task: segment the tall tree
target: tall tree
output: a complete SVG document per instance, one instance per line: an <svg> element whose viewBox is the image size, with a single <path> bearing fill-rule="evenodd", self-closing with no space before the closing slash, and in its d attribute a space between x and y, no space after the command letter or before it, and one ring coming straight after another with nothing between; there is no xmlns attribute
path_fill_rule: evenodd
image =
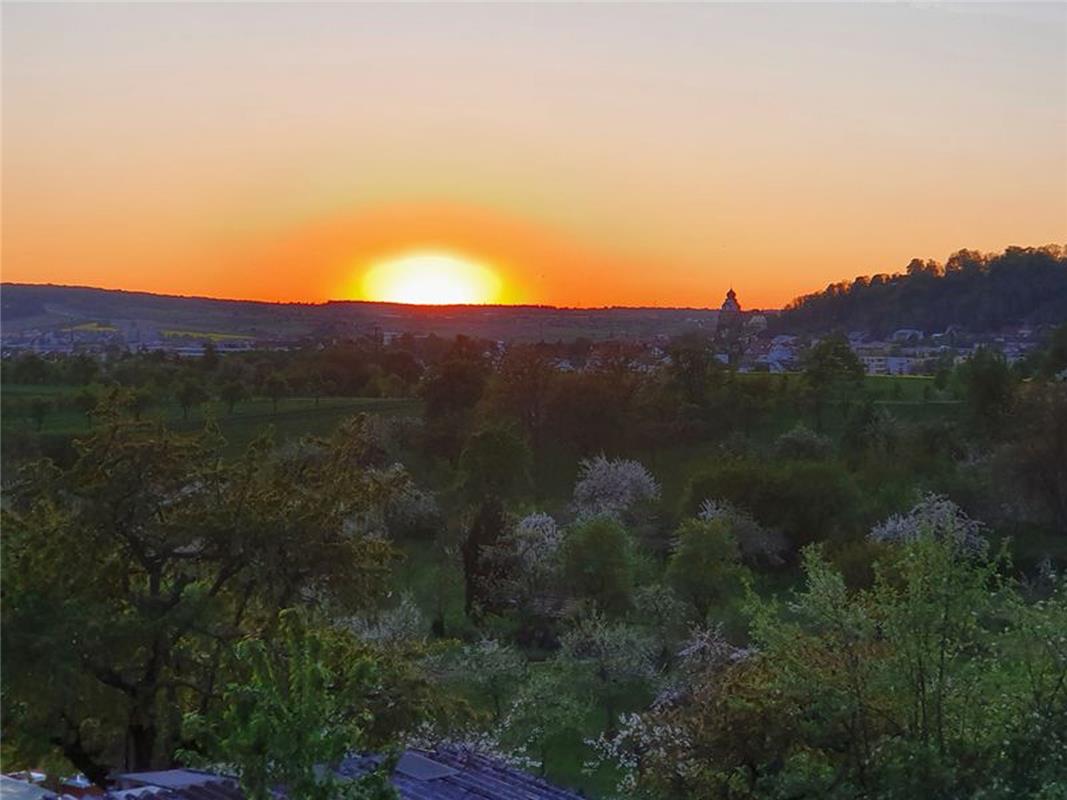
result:
<svg viewBox="0 0 1067 800"><path fill-rule="evenodd" d="M210 431L194 435L179 435L159 426L111 415L79 445L77 461L65 470L47 461L30 464L5 492L2 626L5 728L25 752L42 754L54 747L94 781L102 784L110 768L145 769L171 764L183 709L206 709L216 700L224 653L244 631L268 629L278 610L304 601L339 610L358 607L379 595L393 550L382 541L345 535L346 519L365 513L391 491L389 479L362 469L352 454L356 444L345 439L313 446L309 455L287 460L272 455L268 442L259 440L236 462L222 459L222 440Z"/></svg>

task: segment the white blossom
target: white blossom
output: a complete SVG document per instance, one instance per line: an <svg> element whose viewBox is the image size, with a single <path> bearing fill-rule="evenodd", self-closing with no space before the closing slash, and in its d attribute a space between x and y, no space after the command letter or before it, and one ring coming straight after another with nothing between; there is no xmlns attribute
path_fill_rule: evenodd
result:
<svg viewBox="0 0 1067 800"><path fill-rule="evenodd" d="M676 705L689 697L696 686L706 681L709 676L748 658L754 653L753 649L733 646L723 635L721 625L709 627L698 627L691 630L688 638L680 647L677 653L677 666L668 682L653 701L652 709L660 709Z"/></svg>
<svg viewBox="0 0 1067 800"><path fill-rule="evenodd" d="M641 502L654 501L660 496L660 486L643 465L633 460L618 459L610 460L601 455L581 462L579 472L579 477L574 490L574 506L579 518L587 518L604 515L618 518Z"/></svg>
<svg viewBox="0 0 1067 800"><path fill-rule="evenodd" d="M613 735L602 734L598 737L586 740L586 744L593 750L594 756L584 764L585 770L590 772L609 762L617 769L621 776L615 789L621 797L632 796L638 787L638 783L644 763L650 761L660 764L673 762L678 778L683 779L699 766L699 760L679 757L693 752L693 744L688 733L682 726L645 714L624 714L620 717L618 729Z"/></svg>
<svg viewBox="0 0 1067 800"><path fill-rule="evenodd" d="M601 614L593 613L583 617L562 637L560 656L575 663L584 663L593 666L598 674L610 681L647 680L654 678L657 674L654 662L654 643L651 638L639 629L631 625L609 623Z"/></svg>
<svg viewBox="0 0 1067 800"><path fill-rule="evenodd" d="M366 641L381 644L396 644L420 641L425 638L427 626L425 617L409 593L404 593L396 606L370 614L351 618L346 621L347 627L360 638Z"/></svg>
<svg viewBox="0 0 1067 800"><path fill-rule="evenodd" d="M699 519L707 521L723 520L732 533L744 560L749 563L763 562L769 565L777 565L782 563L784 554L788 547L786 539L780 532L764 528L747 512L734 506L726 501L717 499L706 499L702 504L697 515Z"/></svg>
<svg viewBox="0 0 1067 800"><path fill-rule="evenodd" d="M537 767L537 762L508 747L502 742L499 728L486 729L471 727L441 732L429 723L424 723L421 727L404 737L404 743L406 747L424 751L431 754L435 752L446 753L460 758L465 762L474 762L486 760L518 769L527 770Z"/></svg>
<svg viewBox="0 0 1067 800"><path fill-rule="evenodd" d="M503 542L512 553L519 569L541 572L551 568L557 557L563 539L561 531L553 518L546 513L535 513L522 518L503 538Z"/></svg>
<svg viewBox="0 0 1067 800"><path fill-rule="evenodd" d="M441 522L441 510L433 493L421 490L412 484L408 484L390 498L385 505L384 514L388 529L395 534L402 535L434 530Z"/></svg>
<svg viewBox="0 0 1067 800"><path fill-rule="evenodd" d="M874 542L905 543L928 537L952 541L964 552L975 553L983 551L989 543L982 532L985 527L982 522L969 518L954 502L942 496L929 493L905 515L893 515L873 528L867 537Z"/></svg>

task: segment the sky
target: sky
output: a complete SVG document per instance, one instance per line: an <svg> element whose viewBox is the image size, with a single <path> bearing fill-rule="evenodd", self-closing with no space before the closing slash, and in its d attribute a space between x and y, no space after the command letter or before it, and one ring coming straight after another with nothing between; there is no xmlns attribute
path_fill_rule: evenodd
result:
<svg viewBox="0 0 1067 800"><path fill-rule="evenodd" d="M956 250L1067 242L1067 4L296 4L2 4L2 280L87 285L189 295L288 301L367 298L374 290L366 275L412 253L432 256L424 264L460 261L493 273L493 301L578 305L718 306L731 284L745 307L779 307L796 296L857 275L901 271L912 257L943 259Z"/></svg>

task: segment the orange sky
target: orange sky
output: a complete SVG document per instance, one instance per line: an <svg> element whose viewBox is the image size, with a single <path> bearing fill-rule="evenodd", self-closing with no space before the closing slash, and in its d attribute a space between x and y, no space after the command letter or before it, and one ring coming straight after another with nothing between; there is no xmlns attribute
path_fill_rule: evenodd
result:
<svg viewBox="0 0 1067 800"><path fill-rule="evenodd" d="M381 258L418 249L465 254L501 273L504 301L580 305L717 305L731 283L747 307L773 307L837 279L901 269L914 256L943 259L960 246L988 250L1067 241L1067 5L685 5L7 4L3 5L3 281L80 284L196 295L306 301L358 297L363 273Z"/></svg>

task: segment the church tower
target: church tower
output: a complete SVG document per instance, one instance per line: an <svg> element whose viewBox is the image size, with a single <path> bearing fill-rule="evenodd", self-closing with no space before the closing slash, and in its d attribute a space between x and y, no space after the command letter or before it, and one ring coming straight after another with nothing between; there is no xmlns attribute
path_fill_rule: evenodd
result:
<svg viewBox="0 0 1067 800"><path fill-rule="evenodd" d="M737 327L741 322L741 307L737 299L736 293L731 287L727 293L726 297L721 306L718 318L718 329Z"/></svg>
<svg viewBox="0 0 1067 800"><path fill-rule="evenodd" d="M742 341L743 321L741 307L735 292L731 286L719 311L716 329L716 337L717 347L726 355L728 363L734 368L739 363L744 349Z"/></svg>

